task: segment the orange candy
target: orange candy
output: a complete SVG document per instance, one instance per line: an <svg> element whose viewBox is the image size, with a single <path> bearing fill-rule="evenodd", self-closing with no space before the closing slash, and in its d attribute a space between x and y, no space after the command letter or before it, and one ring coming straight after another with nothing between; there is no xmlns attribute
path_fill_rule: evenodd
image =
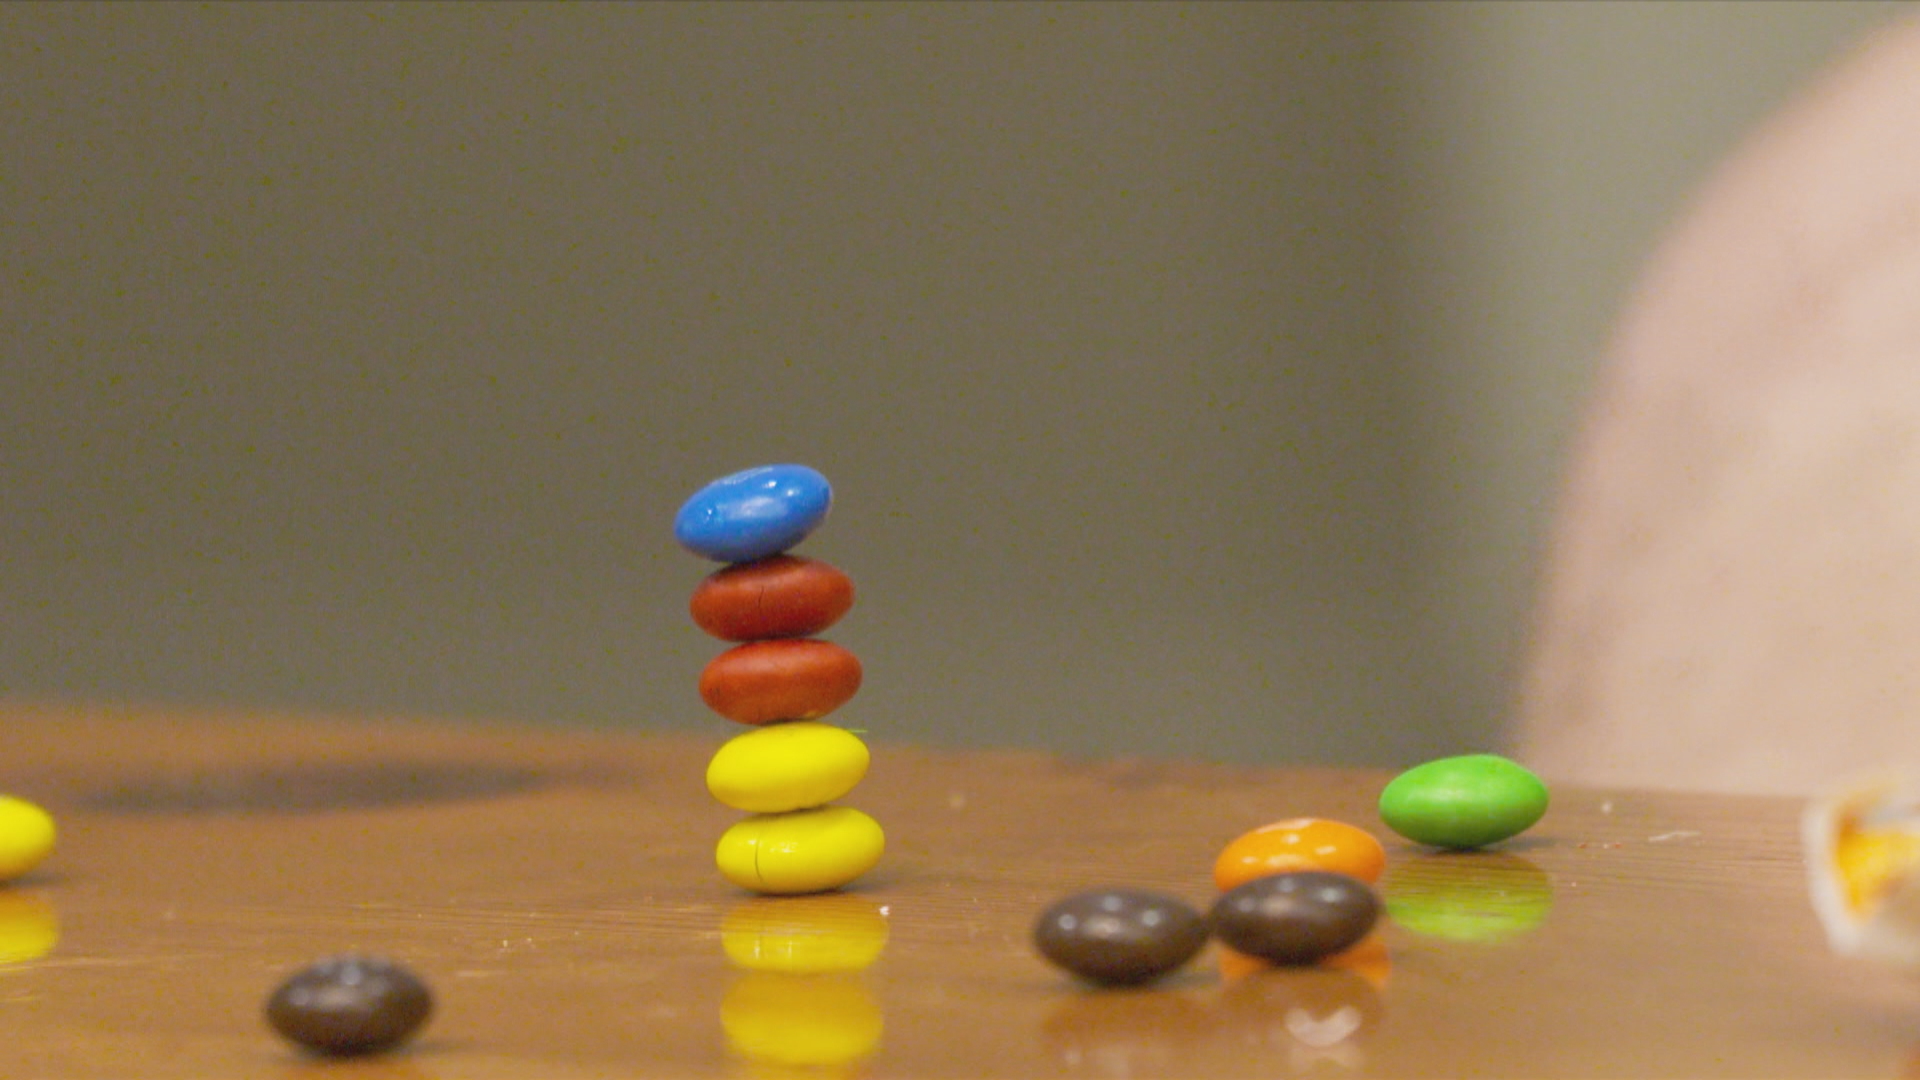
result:
<svg viewBox="0 0 1920 1080"><path fill-rule="evenodd" d="M745 642L763 639L812 636L828 628L851 608L854 598L854 584L846 574L824 561L789 555L779 555L753 562L728 566L711 574L694 590L689 607L693 621L708 633L723 640Z"/></svg>
<svg viewBox="0 0 1920 1080"><path fill-rule="evenodd" d="M1240 836L1223 849L1214 865L1214 881L1222 891L1266 875L1302 870L1322 870L1345 874L1370 884L1377 883L1385 868L1386 853L1379 841L1363 829L1332 820L1312 818L1293 818L1266 825Z"/></svg>
<svg viewBox="0 0 1920 1080"><path fill-rule="evenodd" d="M703 670L698 689L706 704L724 717L743 724L758 725L787 720L813 720L825 715L852 698L861 685L863 667L851 651L830 642L812 638L760 640L738 645L716 656Z"/></svg>

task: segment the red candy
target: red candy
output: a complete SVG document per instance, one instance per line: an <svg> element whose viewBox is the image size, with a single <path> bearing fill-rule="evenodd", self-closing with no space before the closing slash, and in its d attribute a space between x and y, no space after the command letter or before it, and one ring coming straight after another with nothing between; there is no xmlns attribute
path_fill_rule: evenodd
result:
<svg viewBox="0 0 1920 1080"><path fill-rule="evenodd" d="M698 684L701 697L714 712L740 723L758 725L787 720L819 719L851 698L861 686L862 665L851 651L830 642L807 638L754 641L734 647L714 658L703 671Z"/></svg>
<svg viewBox="0 0 1920 1080"><path fill-rule="evenodd" d="M804 637L819 633L837 621L853 606L854 584L846 574L824 561L789 555L780 555L719 569L701 582L692 595L689 609L694 622L711 635L726 641L747 642L762 639Z"/></svg>

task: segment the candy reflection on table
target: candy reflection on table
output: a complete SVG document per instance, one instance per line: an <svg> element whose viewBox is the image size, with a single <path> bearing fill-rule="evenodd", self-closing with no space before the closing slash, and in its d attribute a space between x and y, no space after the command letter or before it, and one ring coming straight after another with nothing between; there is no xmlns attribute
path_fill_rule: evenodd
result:
<svg viewBox="0 0 1920 1080"><path fill-rule="evenodd" d="M1288 1062L1288 1071L1308 1071L1326 1064L1355 1069L1364 1063L1367 1042L1387 1012L1373 968L1329 963L1306 967L1279 967L1222 950L1221 979L1210 980L1201 975L1183 976L1151 988L1063 995L1042 1020L1043 1043L1066 1074L1117 1078L1180 1072L1186 1060L1205 1052L1256 1056L1248 1060ZM1354 951L1353 964L1384 963L1383 947L1369 941Z"/></svg>
<svg viewBox="0 0 1920 1080"><path fill-rule="evenodd" d="M16 886L0 887L0 967L25 963L47 957L54 951L60 941L60 922L57 909L49 896L37 890L26 890Z"/></svg>
<svg viewBox="0 0 1920 1080"><path fill-rule="evenodd" d="M1221 1013L1211 995L1186 989L1158 989L1062 995L1041 1021L1041 1037L1046 1052L1058 1062L1064 1074L1122 1077L1177 1073L1181 1062L1221 1034Z"/></svg>
<svg viewBox="0 0 1920 1080"><path fill-rule="evenodd" d="M1343 951L1321 959L1315 966L1319 968L1352 971L1365 979L1378 990L1385 990L1392 972L1392 957L1383 932L1377 927L1358 942ZM1226 982L1278 968L1273 962L1222 945L1217 947L1217 968L1221 979Z"/></svg>
<svg viewBox="0 0 1920 1080"><path fill-rule="evenodd" d="M723 949L729 962L740 969L802 974L861 971L878 961L889 939L889 920L879 904L860 896L843 893L773 899L756 899L735 904L723 916L720 931Z"/></svg>
<svg viewBox="0 0 1920 1080"><path fill-rule="evenodd" d="M1222 1035L1249 1049L1283 1053L1295 1071L1323 1062L1355 1069L1363 1063L1368 1039L1378 1028L1387 1010L1377 986L1357 970L1341 967L1317 966L1263 972L1234 980L1221 991L1220 1004Z"/></svg>
<svg viewBox="0 0 1920 1080"><path fill-rule="evenodd" d="M1381 885L1386 912L1395 924L1417 934L1454 941L1483 944L1502 944L1539 928L1547 919L1554 905L1554 889L1548 873L1526 858L1501 852L1435 854L1397 861L1388 871Z"/></svg>
<svg viewBox="0 0 1920 1080"><path fill-rule="evenodd" d="M730 1050L765 1076L783 1075L782 1070L805 1070L805 1075L839 1075L878 1051L885 1026L881 1005L863 972L881 958L889 936L888 918L877 904L851 894L751 900L729 908L721 924L722 949L729 963L742 971L726 989L720 1008L721 1025Z"/></svg>

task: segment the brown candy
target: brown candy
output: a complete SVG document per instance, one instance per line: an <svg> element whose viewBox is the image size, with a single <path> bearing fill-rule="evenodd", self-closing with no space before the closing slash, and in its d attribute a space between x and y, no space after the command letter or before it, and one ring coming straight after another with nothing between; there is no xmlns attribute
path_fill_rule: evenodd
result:
<svg viewBox="0 0 1920 1080"><path fill-rule="evenodd" d="M1237 951L1278 964L1309 964L1339 952L1360 941L1373 926L1380 912L1380 903L1366 883L1343 874L1321 871L1299 871L1257 878L1221 894L1210 913L1213 931L1220 941Z"/></svg>
<svg viewBox="0 0 1920 1080"><path fill-rule="evenodd" d="M358 956L340 956L322 960L292 975L273 992L266 1005L266 1019L283 1037L317 1053L340 1056L373 1053L389 1049L405 1041L425 1023L433 1009L428 986L410 971L384 958Z"/></svg>
<svg viewBox="0 0 1920 1080"><path fill-rule="evenodd" d="M1044 912L1035 927L1034 941L1041 954L1060 967L1089 980L1107 984L1134 984L1153 980L1186 964L1205 944L1208 934L1205 918L1179 899L1150 891L1127 889L1106 889L1075 894L1056 903Z"/></svg>
<svg viewBox="0 0 1920 1080"><path fill-rule="evenodd" d="M786 720L814 720L826 715L853 697L861 685L862 671L858 658L841 646L815 638L761 640L739 645L715 657L700 674L699 693L707 705L722 716L741 723L757 725Z"/></svg>
<svg viewBox="0 0 1920 1080"><path fill-rule="evenodd" d="M805 637L823 632L849 611L854 601L854 583L844 572L823 561L797 556L781 555L723 568L706 577L694 591L689 606L693 621L709 634L725 641L743 642L774 638Z"/></svg>

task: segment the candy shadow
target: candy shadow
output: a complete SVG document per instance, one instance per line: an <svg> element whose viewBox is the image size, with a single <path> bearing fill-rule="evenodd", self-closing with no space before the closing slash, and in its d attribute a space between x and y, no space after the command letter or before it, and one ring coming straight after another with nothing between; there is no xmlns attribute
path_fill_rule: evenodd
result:
<svg viewBox="0 0 1920 1080"><path fill-rule="evenodd" d="M416 1057L447 1053L451 1049L467 1049L462 1043L437 1040L416 1040L403 1047L377 1054L333 1057L291 1048L278 1075L288 1080L407 1080L440 1080L441 1074Z"/></svg>
<svg viewBox="0 0 1920 1080"><path fill-rule="evenodd" d="M550 779L533 768L482 763L421 761L385 761L356 763L323 763L273 768L214 770L178 776L155 776L117 782L82 797L78 804L93 811L134 816L279 813L292 814L337 810L386 808L484 799L528 792L547 785Z"/></svg>
<svg viewBox="0 0 1920 1080"><path fill-rule="evenodd" d="M1478 848L1453 848L1413 843L1397 845L1395 850L1418 858L1461 859L1503 854L1518 855L1570 846L1567 842L1551 838L1520 836Z"/></svg>

